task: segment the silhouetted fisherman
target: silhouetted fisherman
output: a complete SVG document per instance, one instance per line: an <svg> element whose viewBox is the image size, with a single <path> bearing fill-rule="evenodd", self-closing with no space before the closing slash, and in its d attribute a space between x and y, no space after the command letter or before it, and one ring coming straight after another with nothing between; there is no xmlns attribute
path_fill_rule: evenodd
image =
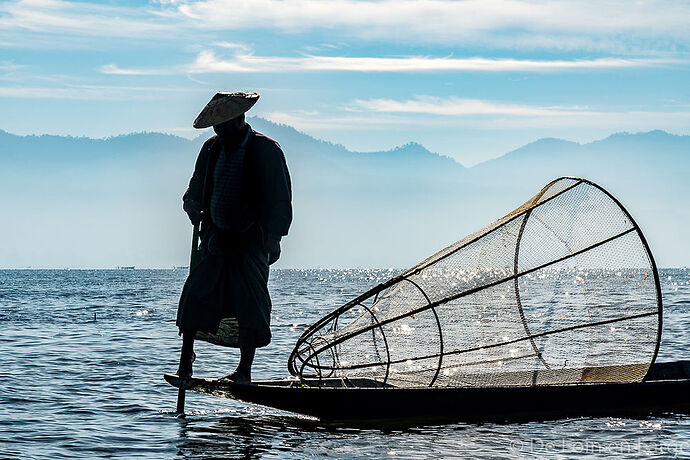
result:
<svg viewBox="0 0 690 460"><path fill-rule="evenodd" d="M194 358L193 344L196 337L220 345L240 348L240 361L236 370L224 378L241 383L251 382L251 370L256 348L268 345L271 339L270 324L271 302L267 286L270 265L279 259L281 237L287 235L292 218L290 177L282 150L275 141L255 131L245 122L244 113L254 105L260 96L256 93L217 93L194 121L194 128L212 127L217 135L207 140L200 151L189 187L183 197L184 208L193 224L200 224L201 243L198 261L191 270L183 289L178 310L177 323L183 336L183 341L178 376L191 377Z"/></svg>

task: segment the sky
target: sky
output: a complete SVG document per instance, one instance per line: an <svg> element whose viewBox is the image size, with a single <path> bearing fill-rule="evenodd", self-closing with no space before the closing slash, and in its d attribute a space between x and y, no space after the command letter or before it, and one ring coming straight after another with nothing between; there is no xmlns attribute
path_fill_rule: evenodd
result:
<svg viewBox="0 0 690 460"><path fill-rule="evenodd" d="M263 96L251 113L358 151L385 150L414 140L469 167L542 137L556 137L582 142L593 141L614 132L662 129L677 134L690 134L690 3L686 1L558 1L484 0L449 1L195 0L121 1L1 0L0 11L0 128L15 134L62 134L97 137L144 131L167 132L190 138L198 135L190 123L215 91L256 90Z"/></svg>

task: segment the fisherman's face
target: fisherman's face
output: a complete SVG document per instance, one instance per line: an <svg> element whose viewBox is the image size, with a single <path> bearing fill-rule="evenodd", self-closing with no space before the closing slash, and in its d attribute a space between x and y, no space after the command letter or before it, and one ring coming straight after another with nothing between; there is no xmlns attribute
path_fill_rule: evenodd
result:
<svg viewBox="0 0 690 460"><path fill-rule="evenodd" d="M236 138L244 132L245 122L244 115L242 115L237 117L223 123L213 126L213 129L218 136L227 141L235 140Z"/></svg>

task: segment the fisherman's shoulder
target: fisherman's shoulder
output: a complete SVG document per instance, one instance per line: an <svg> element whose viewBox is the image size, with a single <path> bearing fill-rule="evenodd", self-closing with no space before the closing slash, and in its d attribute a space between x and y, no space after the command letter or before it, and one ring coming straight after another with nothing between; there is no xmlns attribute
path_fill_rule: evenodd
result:
<svg viewBox="0 0 690 460"><path fill-rule="evenodd" d="M199 159L204 159L208 158L218 137L216 134L205 141L202 146L198 155Z"/></svg>
<svg viewBox="0 0 690 460"><path fill-rule="evenodd" d="M270 152L280 152L282 155L282 150L278 142L262 133L252 130L253 136L252 142L255 148L261 151Z"/></svg>
<svg viewBox="0 0 690 460"><path fill-rule="evenodd" d="M213 135L205 141L201 148L201 152L207 151L211 149L211 148L218 138L218 136L217 135Z"/></svg>

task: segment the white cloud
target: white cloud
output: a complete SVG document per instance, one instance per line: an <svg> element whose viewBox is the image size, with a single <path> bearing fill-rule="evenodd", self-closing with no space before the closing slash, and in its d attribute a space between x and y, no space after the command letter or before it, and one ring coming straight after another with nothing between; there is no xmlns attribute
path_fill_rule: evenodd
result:
<svg viewBox="0 0 690 460"><path fill-rule="evenodd" d="M342 130L348 131L395 130L424 127L437 128L462 128L493 131L504 131L514 129L585 128L607 129L613 131L664 129L686 131L690 123L690 111L677 110L661 111L617 110L601 110L590 107L564 106L543 106L457 98L444 99L428 96L419 96L411 100L397 101L386 99L354 100L343 112L274 111L262 113L261 116L278 123L284 123L304 131L316 133L323 131L336 132Z"/></svg>
<svg viewBox="0 0 690 460"><path fill-rule="evenodd" d="M11 73L26 68L26 66L24 65L18 65L11 61L3 60L4 61L0 61L0 72L6 72Z"/></svg>
<svg viewBox="0 0 690 460"><path fill-rule="evenodd" d="M411 44L428 43L458 46L510 49L593 50L619 54L640 52L666 54L688 53L690 38L690 3L682 0L652 0L637 2L622 0L562 0L558 1L534 0L385 0L375 1L353 0L197 0L162 0L137 6L62 0L8 0L0 3L0 32L7 31L0 42L13 42L17 47L24 41L15 32L32 34L37 43L51 44L44 34L49 33L56 37L75 36L138 38L162 38L169 41L195 39L202 35L210 42L222 40L222 36L233 30L296 34L316 31L328 33L329 39L344 41L355 39Z"/></svg>
<svg viewBox="0 0 690 460"><path fill-rule="evenodd" d="M225 29L274 29L294 33L318 29L348 36L410 42L485 44L511 48L522 47L569 49L653 48L663 50L670 41L687 47L690 31L687 25L690 17L690 3L679 0L657 0L634 2L622 0L596 1L562 0L558 1L512 0L392 0L372 1L350 0L295 0L287 2L280 0L254 0L250 2L235 0L191 0L178 3L177 10L181 15L199 23L199 27Z"/></svg>
<svg viewBox="0 0 690 460"><path fill-rule="evenodd" d="M107 64L99 68L99 71L104 74L115 75L135 75L139 76L146 75L162 75L167 74L172 72L166 69L124 69L114 64Z"/></svg>
<svg viewBox="0 0 690 460"><path fill-rule="evenodd" d="M637 2L618 0L604 2L594 1L562 0L558 2L515 0L391 0L373 1L351 0L295 0L288 2L281 0L254 0L250 2L234 0L202 0L180 2L179 11L184 15L208 25L234 29L273 27L291 30L314 28L348 28L373 29L406 27L404 33L421 31L454 35L512 28L549 31L621 32L631 30L673 30L687 34L686 21L690 8L687 2L673 0ZM661 19L661 23L654 24L654 19Z"/></svg>
<svg viewBox="0 0 690 460"><path fill-rule="evenodd" d="M467 99L454 97L446 98L427 96L419 96L411 100L401 101L386 99L355 100L352 105L352 110L363 110L372 112L420 114L450 116L477 116L494 115L517 116L559 116L590 115L596 113L580 107L567 107L555 106L547 107L516 104L510 104L474 99Z"/></svg>
<svg viewBox="0 0 690 460"><path fill-rule="evenodd" d="M250 52L251 50L247 45L240 43L229 42L223 41L218 41L211 44L217 47L240 51L243 52Z"/></svg>
<svg viewBox="0 0 690 460"><path fill-rule="evenodd" d="M71 85L73 86L51 87L25 86L0 86L0 97L5 98L36 99L50 99L93 100L121 100L125 101L134 99L141 100L150 100L168 97L171 93L192 92L207 92L204 90L175 87L106 86L102 85Z"/></svg>
<svg viewBox="0 0 690 460"><path fill-rule="evenodd" d="M546 60L472 57L465 58L418 56L374 57L331 56L306 55L297 57L269 56L258 56L248 51L244 45L221 43L221 47L231 49L230 56L219 57L215 50L203 50L198 53L196 58L191 64L160 68L124 68L114 64L107 64L99 68L101 73L116 75L157 75L180 74L239 73L274 73L338 71L349 72L547 72L633 68L672 65L687 65L688 61L664 58L633 58L607 57L591 59L559 60Z"/></svg>
<svg viewBox="0 0 690 460"><path fill-rule="evenodd" d="M129 38L149 36L171 30L173 25L169 17L162 19L148 8L139 8L60 0L17 0L0 3L0 30L17 30L36 33L51 33L60 36L68 35L108 37L124 37Z"/></svg>
<svg viewBox="0 0 690 460"><path fill-rule="evenodd" d="M495 59L476 57L466 58L413 56L391 57L308 56L294 57L261 56L247 53L236 53L226 58L220 58L213 50L200 51L194 63L186 67L188 72L197 73L267 72L274 73L309 71L392 72L428 72L451 71L510 72L534 72L605 69L661 65L678 63L682 61L668 59L638 58L605 58L574 60L541 60Z"/></svg>

